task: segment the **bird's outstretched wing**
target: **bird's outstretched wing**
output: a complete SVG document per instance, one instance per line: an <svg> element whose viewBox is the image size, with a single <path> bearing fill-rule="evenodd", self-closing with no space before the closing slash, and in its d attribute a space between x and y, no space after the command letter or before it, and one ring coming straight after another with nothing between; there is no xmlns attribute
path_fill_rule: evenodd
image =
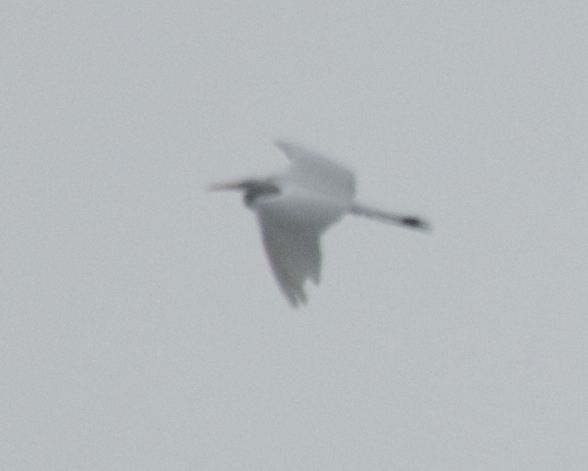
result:
<svg viewBox="0 0 588 471"><path fill-rule="evenodd" d="M307 279L311 279L315 284L319 284L321 266L320 235L330 225L338 220L343 213L339 206L331 204L328 200L324 201L291 194L284 194L274 198L262 199L254 206L261 228L263 242L273 271L281 288L292 305L297 306L299 302L306 303L307 298L303 288Z"/></svg>
<svg viewBox="0 0 588 471"><path fill-rule="evenodd" d="M327 197L335 199L342 203L352 200L355 194L355 177L351 171L339 164L314 151L283 140L277 140L276 144L286 155L291 162L291 167L284 176L284 180L288 185Z"/></svg>
<svg viewBox="0 0 588 471"><path fill-rule="evenodd" d="M296 227L295 230L291 230L270 220L266 217L259 215L263 241L272 270L282 290L292 305L297 306L299 302L306 304L307 298L304 288L305 281L309 278L317 285L320 280L321 256L319 242L319 234L310 227Z"/></svg>

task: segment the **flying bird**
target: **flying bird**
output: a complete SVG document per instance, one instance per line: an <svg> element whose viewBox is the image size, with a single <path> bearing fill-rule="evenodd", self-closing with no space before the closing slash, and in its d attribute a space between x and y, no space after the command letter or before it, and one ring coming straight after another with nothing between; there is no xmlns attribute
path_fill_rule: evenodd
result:
<svg viewBox="0 0 588 471"><path fill-rule="evenodd" d="M429 224L417 217L386 212L364 206L354 201L355 191L355 176L350 170L318 153L295 144L280 140L275 143L286 155L291 164L288 170L282 174L259 179L248 179L236 182L213 185L210 190L243 190L245 204L256 213L261 229L262 237L272 270L280 287L292 306L296 307L300 303L306 304L307 296L304 290L305 281L310 278L316 285L320 282L321 260L320 236L329 227L347 214L362 216L414 229L427 230Z"/></svg>

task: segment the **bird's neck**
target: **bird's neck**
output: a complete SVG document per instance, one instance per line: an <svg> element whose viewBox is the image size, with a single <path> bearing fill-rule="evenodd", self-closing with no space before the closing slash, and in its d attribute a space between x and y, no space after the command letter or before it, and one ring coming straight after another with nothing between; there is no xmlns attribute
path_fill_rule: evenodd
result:
<svg viewBox="0 0 588 471"><path fill-rule="evenodd" d="M270 182L264 181L256 181L248 184L244 194L244 200L246 205L250 207L256 202L258 198L267 195L280 193L279 188L274 184Z"/></svg>

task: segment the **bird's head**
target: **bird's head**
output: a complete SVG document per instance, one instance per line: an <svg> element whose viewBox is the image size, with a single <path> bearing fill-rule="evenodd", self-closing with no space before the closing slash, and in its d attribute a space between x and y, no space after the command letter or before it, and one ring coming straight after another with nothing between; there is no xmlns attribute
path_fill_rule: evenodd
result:
<svg viewBox="0 0 588 471"><path fill-rule="evenodd" d="M208 187L209 191L240 190L244 190L244 201L247 206L252 206L258 197L278 193L281 191L272 178L267 179L248 179L234 182L214 184Z"/></svg>

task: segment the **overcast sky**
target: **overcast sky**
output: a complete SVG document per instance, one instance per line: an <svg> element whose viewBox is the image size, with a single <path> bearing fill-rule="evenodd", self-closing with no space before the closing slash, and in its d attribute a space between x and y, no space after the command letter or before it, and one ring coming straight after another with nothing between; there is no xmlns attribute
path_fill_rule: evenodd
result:
<svg viewBox="0 0 588 471"><path fill-rule="evenodd" d="M586 470L588 459L588 2L344 1L58 1L5 2L0 17L0 228L0 468L8 470L534 470ZM434 232L425 234L349 217L323 237L323 283L308 288L309 305L292 310L271 275L254 217L236 194L206 193L208 183L275 172L287 167L287 160L272 142L281 137L331 154L358 174L358 200L381 208L418 214L432 221Z"/></svg>

